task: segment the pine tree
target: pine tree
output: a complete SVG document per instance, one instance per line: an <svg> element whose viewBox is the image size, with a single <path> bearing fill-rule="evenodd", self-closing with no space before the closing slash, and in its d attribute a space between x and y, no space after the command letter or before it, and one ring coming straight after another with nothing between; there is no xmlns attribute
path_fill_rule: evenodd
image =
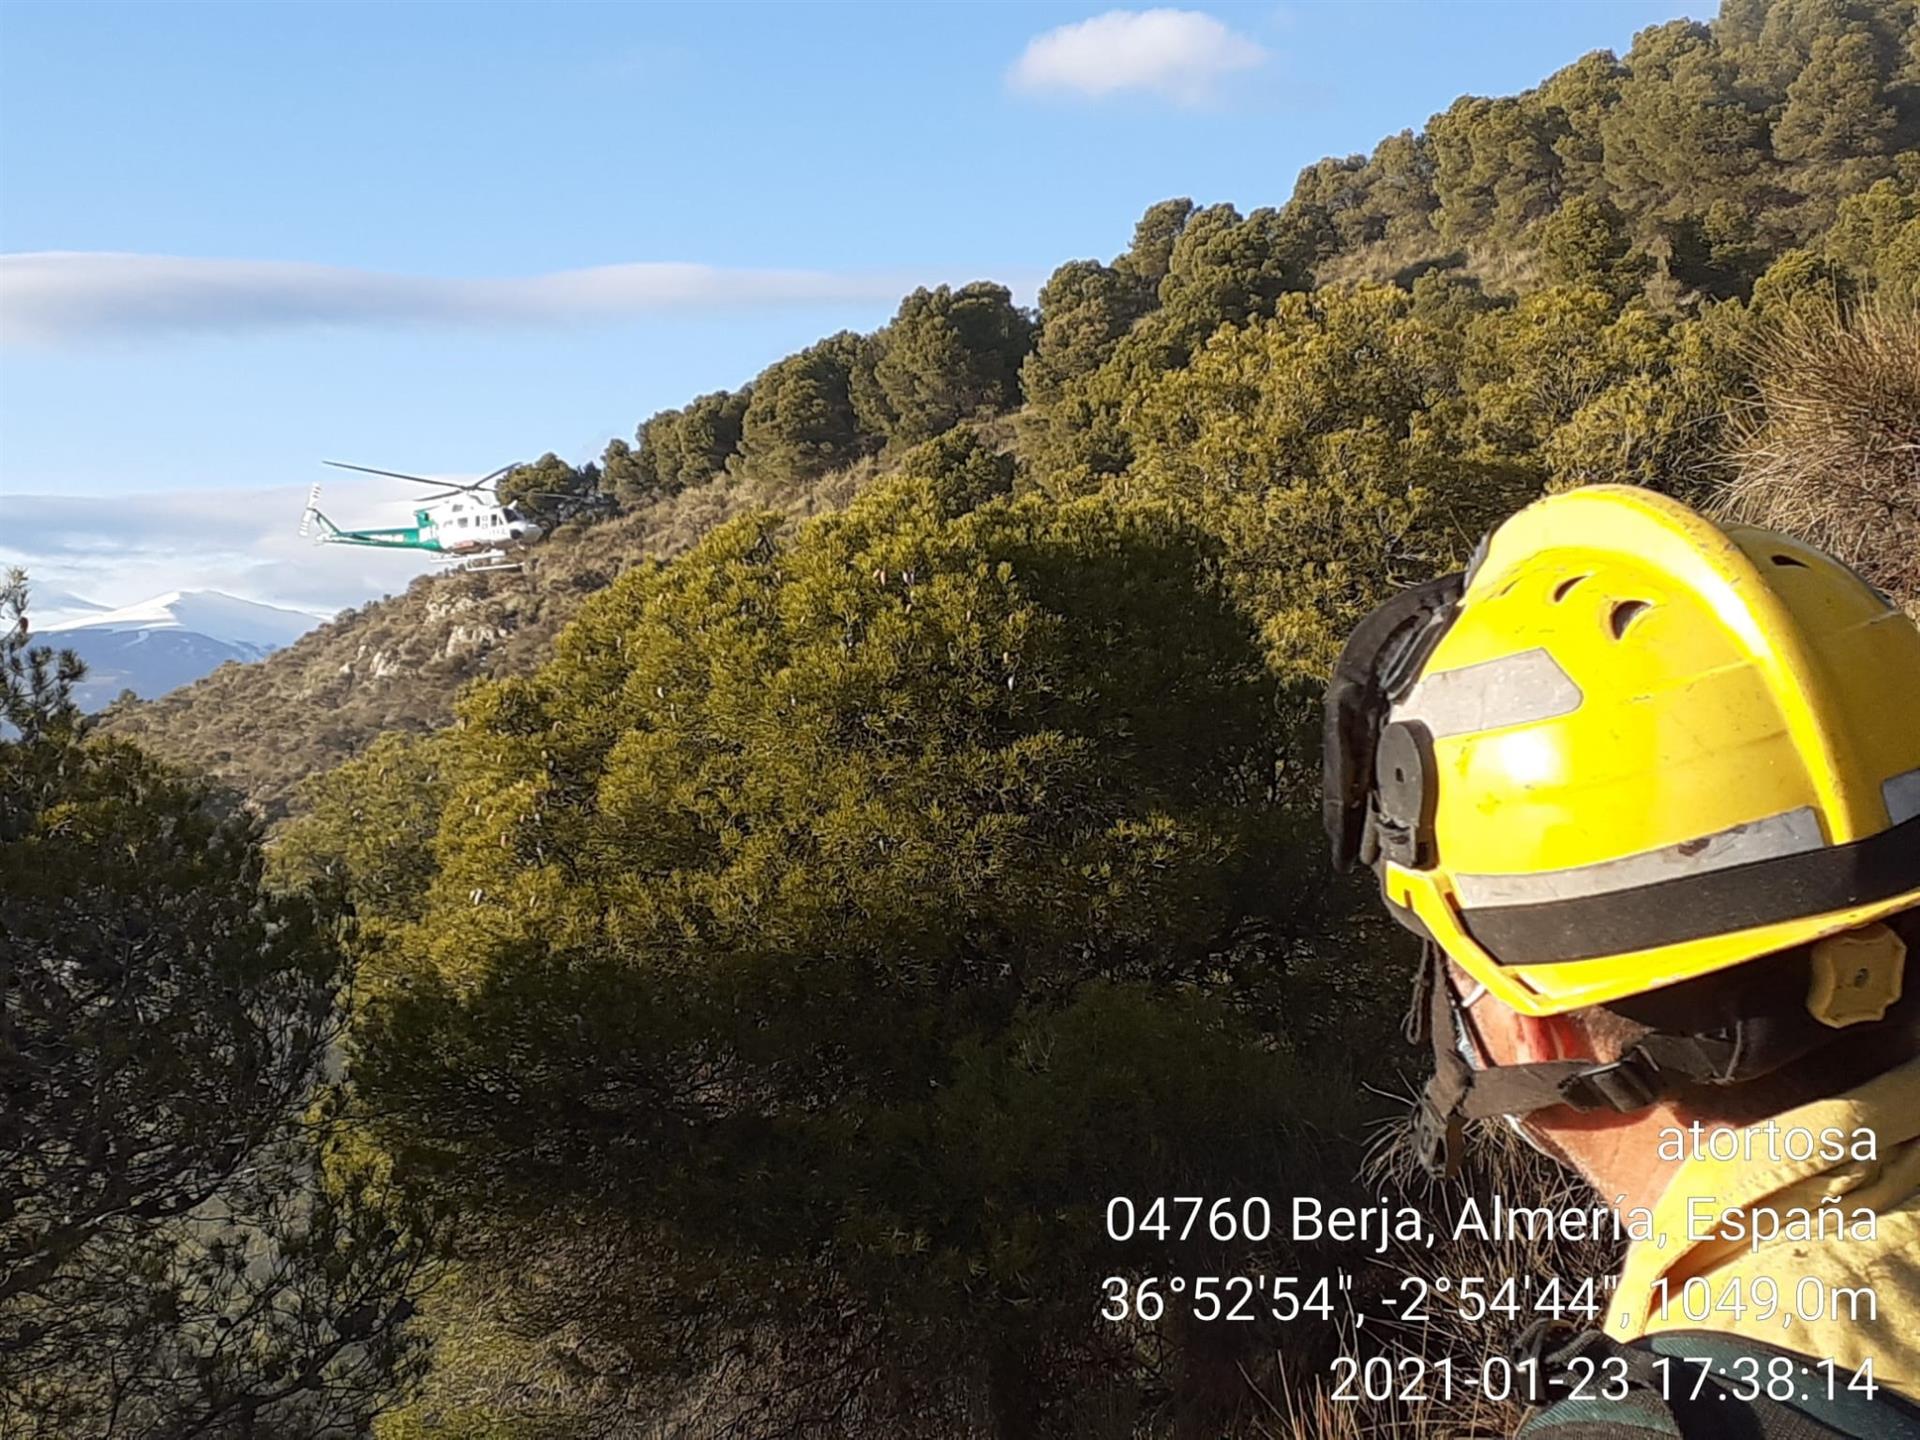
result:
<svg viewBox="0 0 1920 1440"><path fill-rule="evenodd" d="M1028 402L1045 406L1058 400L1067 382L1092 373L1105 363L1135 320L1151 307L1152 295L1131 274L1091 261L1075 261L1059 267L1042 288L1034 347L1021 368L1023 392Z"/></svg>
<svg viewBox="0 0 1920 1440"><path fill-rule="evenodd" d="M1225 990L1210 978L1246 936L1309 925L1320 891L1294 874L1289 836L1311 819L1274 798L1271 689L1245 620L1209 580L1209 541L1161 508L1004 498L1011 469L961 432L910 454L903 474L782 541L764 517L730 524L672 567L627 575L592 602L539 676L482 687L441 742L457 757L433 839L434 875L384 923L366 965L353 1071L400 1173L466 1209L475 1267L537 1251L527 1305L567 1297L568 1331L638 1383L659 1370L684 1374L753 1335L783 1335L775 1378L882 1420L899 1399L844 1358L864 1334L885 1335L889 1368L944 1388L985 1382L1008 1435L1074 1395L1082 1373L1046 1357L1087 1352L1098 1336L1085 1296L1115 1259L1094 1221L1108 1196L1152 1183L1229 1186L1284 1162L1299 1116L1345 1102L1299 1077L1269 1031L1280 977L1249 973ZM1236 1104L1248 1092L1291 1097L1273 1107Z"/></svg>
<svg viewBox="0 0 1920 1440"><path fill-rule="evenodd" d="M421 1277L429 1217L390 1203L382 1184L337 1142L322 1081L335 1027L340 958L323 917L303 896L266 893L257 824L219 796L168 771L126 742L89 738L70 697L79 662L28 646L25 577L15 571L0 590L0 695L13 736L0 735L0 1306L0 1419L9 1437L290 1436L361 1430L416 1368L418 1344L405 1327Z"/></svg>
<svg viewBox="0 0 1920 1440"><path fill-rule="evenodd" d="M1862 28L1822 36L1813 45L1806 64L1787 90L1787 103L1772 131L1773 149L1780 159L1802 167L1799 185L1803 191L1829 203L1838 195L1856 189L1885 172L1885 156L1898 125L1894 110L1883 100L1882 79L1874 39Z"/></svg>
<svg viewBox="0 0 1920 1440"><path fill-rule="evenodd" d="M890 440L897 446L909 446L942 433L963 419L1011 408L1018 400L1020 367L1031 346L1031 320L1014 305L1005 286L976 281L957 290L944 286L917 290L906 298L883 334L873 374L893 418Z"/></svg>
<svg viewBox="0 0 1920 1440"><path fill-rule="evenodd" d="M754 476L792 485L812 480L879 447L886 435L862 433L853 395L853 377L860 360L861 338L845 331L772 365L756 379L742 419L740 462Z"/></svg>

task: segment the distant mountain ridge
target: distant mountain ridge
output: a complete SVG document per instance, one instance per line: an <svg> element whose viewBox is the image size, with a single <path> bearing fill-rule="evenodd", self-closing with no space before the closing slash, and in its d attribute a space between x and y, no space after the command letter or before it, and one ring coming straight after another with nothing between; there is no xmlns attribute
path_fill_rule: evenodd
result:
<svg viewBox="0 0 1920 1440"><path fill-rule="evenodd" d="M107 612L110 607L70 592L34 583L30 591L30 619L35 632L45 631L55 626L77 620L82 620Z"/></svg>
<svg viewBox="0 0 1920 1440"><path fill-rule="evenodd" d="M175 590L115 610L66 592L41 592L34 613L59 617L34 629L47 643L74 651L87 665L87 676L75 693L87 710L102 709L126 691L151 699L200 679L229 661L245 663L263 659L322 622L319 616L250 601L212 590Z"/></svg>

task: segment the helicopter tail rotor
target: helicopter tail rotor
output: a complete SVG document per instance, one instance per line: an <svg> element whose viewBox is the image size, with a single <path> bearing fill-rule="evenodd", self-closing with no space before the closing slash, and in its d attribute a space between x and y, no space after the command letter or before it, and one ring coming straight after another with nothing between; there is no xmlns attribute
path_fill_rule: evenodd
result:
<svg viewBox="0 0 1920 1440"><path fill-rule="evenodd" d="M299 526L298 533L302 539L311 536L316 521L328 533L337 533L337 528L317 509L321 487L317 482L311 487Z"/></svg>

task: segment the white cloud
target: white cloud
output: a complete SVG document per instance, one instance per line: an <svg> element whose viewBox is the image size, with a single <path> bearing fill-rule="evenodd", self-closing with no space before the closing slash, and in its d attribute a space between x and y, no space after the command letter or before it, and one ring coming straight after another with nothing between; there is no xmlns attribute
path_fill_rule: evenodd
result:
<svg viewBox="0 0 1920 1440"><path fill-rule="evenodd" d="M0 255L0 340L29 344L182 332L253 332L308 325L365 326L404 324L436 327L538 325L624 318L667 309L759 308L826 303L892 303L916 282L898 275L778 269L729 269L689 263L640 262L562 271L520 278L452 279L394 274L301 262L227 260L101 252L34 252Z"/></svg>
<svg viewBox="0 0 1920 1440"><path fill-rule="evenodd" d="M1268 58L1262 47L1204 12L1170 9L1140 11L1115 10L1035 36L1009 72L1009 83L1016 89L1032 93L1062 93L1096 98L1128 90L1149 92L1188 106L1203 103L1215 97L1219 83L1230 74L1258 67Z"/></svg>

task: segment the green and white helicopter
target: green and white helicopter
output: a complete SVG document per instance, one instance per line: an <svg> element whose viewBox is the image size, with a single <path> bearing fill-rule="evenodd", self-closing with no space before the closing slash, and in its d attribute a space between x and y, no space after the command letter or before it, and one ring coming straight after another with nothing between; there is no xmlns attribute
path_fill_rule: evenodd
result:
<svg viewBox="0 0 1920 1440"><path fill-rule="evenodd" d="M426 497L414 510L414 525L354 530L340 527L319 510L320 484L312 486L299 528L301 537L313 536L317 543L419 551L464 570L509 570L521 568L512 552L540 538L544 528L512 505L500 501L496 486L522 466L513 463L471 482L426 477L327 460L329 466L433 487L436 493Z"/></svg>

